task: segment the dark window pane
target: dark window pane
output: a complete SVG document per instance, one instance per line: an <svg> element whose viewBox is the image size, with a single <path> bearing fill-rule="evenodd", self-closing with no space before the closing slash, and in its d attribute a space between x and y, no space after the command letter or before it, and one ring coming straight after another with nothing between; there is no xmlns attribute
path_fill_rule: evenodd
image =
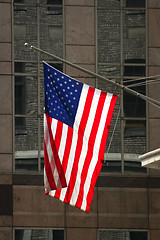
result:
<svg viewBox="0 0 160 240"><path fill-rule="evenodd" d="M23 238L24 230L15 230L15 240L23 240Z"/></svg>
<svg viewBox="0 0 160 240"><path fill-rule="evenodd" d="M49 63L51 66L62 72L63 72L63 64L57 63Z"/></svg>
<svg viewBox="0 0 160 240"><path fill-rule="evenodd" d="M62 5L62 0L47 0L47 4L56 5Z"/></svg>
<svg viewBox="0 0 160 240"><path fill-rule="evenodd" d="M16 62L14 63L15 69L15 73L23 73L25 68L25 63L23 62Z"/></svg>
<svg viewBox="0 0 160 240"><path fill-rule="evenodd" d="M54 7L49 7L47 8L48 12L48 14L58 15L62 15L62 7L59 5L62 5L62 0L47 0L47 4L50 5L54 5Z"/></svg>
<svg viewBox="0 0 160 240"><path fill-rule="evenodd" d="M145 115L146 109L145 110L146 102L140 98L128 93L124 93L124 111L125 117L135 117L133 118L140 117L145 117L146 113Z"/></svg>
<svg viewBox="0 0 160 240"><path fill-rule="evenodd" d="M53 232L53 240L64 240L64 231L62 230L53 230L52 234Z"/></svg>
<svg viewBox="0 0 160 240"><path fill-rule="evenodd" d="M125 64L129 64L127 65L125 65L124 68L124 76L145 76L145 66L141 66L135 65L133 64L144 64L145 62L145 60L143 59L127 59L129 60L125 60Z"/></svg>
<svg viewBox="0 0 160 240"><path fill-rule="evenodd" d="M15 113L18 114L25 114L25 77L20 76L16 76L15 79Z"/></svg>
<svg viewBox="0 0 160 240"><path fill-rule="evenodd" d="M143 8L145 8L145 0L126 0L126 7Z"/></svg>
<svg viewBox="0 0 160 240"><path fill-rule="evenodd" d="M125 117L135 117L133 118L140 117L145 117L146 111L145 105L146 107L146 102L139 97L137 97L132 94L128 93L125 90L124 95L123 101L124 103L124 113ZM133 90L143 94L144 96L146 92L146 88L145 83L143 78L140 82L140 80L136 80L132 79L130 81L125 79L123 84L129 87ZM145 76L145 66L141 66L135 65L133 64L134 65L124 66L124 76ZM131 64L133 63L132 62L137 64L144 63L144 59L128 59L130 60L126 60L125 63Z"/></svg>
<svg viewBox="0 0 160 240"><path fill-rule="evenodd" d="M124 69L124 76L145 76L145 66L125 66Z"/></svg>
<svg viewBox="0 0 160 240"><path fill-rule="evenodd" d="M147 239L147 232L130 232L130 240L143 240Z"/></svg>
<svg viewBox="0 0 160 240"><path fill-rule="evenodd" d="M24 3L24 0L14 0L14 4L15 3L21 4Z"/></svg>

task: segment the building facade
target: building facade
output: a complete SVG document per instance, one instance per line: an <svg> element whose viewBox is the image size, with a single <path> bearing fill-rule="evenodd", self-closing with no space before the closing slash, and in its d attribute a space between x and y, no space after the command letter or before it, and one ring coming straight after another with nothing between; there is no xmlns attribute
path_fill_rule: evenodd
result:
<svg viewBox="0 0 160 240"><path fill-rule="evenodd" d="M159 108L125 92L102 80L88 75L56 60L52 57L32 50L23 46L26 42L96 73L106 78L124 85L159 101L160 84L158 80L160 73L160 45L159 41L160 29L159 23L160 13L160 4L158 0L74 0L0 0L0 108L0 131L1 135L0 158L0 240L29 240L33 239L54 240L86 239L99 240L159 240L160 228L160 171L141 167L139 155L158 148L160 144L160 112ZM59 201L44 194L43 177L44 160L43 153L43 61L47 62L58 69L73 77L94 87L117 94L119 95L113 116L106 147L103 166L95 188L95 191L89 214Z"/></svg>

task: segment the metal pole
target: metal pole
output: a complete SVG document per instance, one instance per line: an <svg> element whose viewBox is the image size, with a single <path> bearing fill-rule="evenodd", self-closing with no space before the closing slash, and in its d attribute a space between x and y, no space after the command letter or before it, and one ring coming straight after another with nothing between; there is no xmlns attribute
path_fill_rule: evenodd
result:
<svg viewBox="0 0 160 240"><path fill-rule="evenodd" d="M125 86L115 82L97 74L90 71L84 68L70 62L55 55L48 53L48 52L36 47L32 45L31 44L30 48L52 57L59 61L60 61L69 65L75 68L92 76L100 79L106 81L106 82L115 86L127 92L144 100L147 102L151 103L158 107L160 107L160 102L158 101L135 91ZM30 45L27 43L24 44L26 47Z"/></svg>

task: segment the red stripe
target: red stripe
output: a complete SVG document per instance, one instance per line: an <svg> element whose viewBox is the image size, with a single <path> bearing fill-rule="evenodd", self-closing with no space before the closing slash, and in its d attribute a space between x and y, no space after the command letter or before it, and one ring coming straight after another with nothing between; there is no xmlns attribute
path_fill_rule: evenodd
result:
<svg viewBox="0 0 160 240"><path fill-rule="evenodd" d="M99 159L95 168L94 173L93 173L91 182L89 191L87 197L87 201L86 212L89 212L90 205L93 197L94 191L94 187L96 183L98 177L102 167L102 161L100 161L104 158L104 154L106 142L108 134L109 128L111 121L112 116L117 99L118 96L114 95L113 95L111 100L110 105L108 112L108 114L106 120L105 128L104 129L102 138L99 153Z"/></svg>
<svg viewBox="0 0 160 240"><path fill-rule="evenodd" d="M59 155L58 157L58 153L55 143L55 141L54 141L51 129L51 119L47 113L46 115L46 119L47 121L49 134L50 138L50 142L53 154L54 159L57 169L61 183L62 187L66 187L66 182L65 177L62 166L60 162ZM50 188L53 190L55 189Z"/></svg>
<svg viewBox="0 0 160 240"><path fill-rule="evenodd" d="M93 156L93 150L95 141L97 134L98 129L101 118L101 116L106 96L101 92L101 93L97 107L97 108L94 121L93 124L89 139L88 146L88 150L84 165L81 176L81 182L80 186L79 195L76 204L76 206L80 208L82 204L84 191L84 186L86 179L88 173L89 175L88 171L91 160Z"/></svg>
<svg viewBox="0 0 160 240"><path fill-rule="evenodd" d="M102 163L101 161L97 161L97 164L96 165L93 173L91 182L89 190L87 195L86 200L87 205L86 206L86 210L84 211L89 212L90 207L92 199L93 199L94 189L97 179L100 173L102 167Z"/></svg>
<svg viewBox="0 0 160 240"><path fill-rule="evenodd" d="M104 160L104 154L106 143L109 130L109 129L111 122L112 117L114 109L117 99L118 96L114 95L113 95L111 100L109 109L108 110L108 114L106 120L105 127L103 131L103 135L102 137L100 149L99 153L100 159L101 157L100 162L103 158Z"/></svg>
<svg viewBox="0 0 160 240"><path fill-rule="evenodd" d="M55 138L54 142L55 140L56 150L57 148L57 153L58 153L61 140L61 138L63 127L63 123L59 121L57 121L57 126L56 131ZM61 183L61 180L62 182L61 175L58 180L57 186L60 186L60 188L64 187L62 186L61 187ZM63 167L62 168L63 170Z"/></svg>
<svg viewBox="0 0 160 240"><path fill-rule="evenodd" d="M89 87L88 91L84 108L83 113L80 124L78 133L77 146L74 158L74 162L72 170L70 179L69 186L66 193L64 201L69 203L71 198L72 194L75 184L77 175L79 160L82 148L83 142L83 137L86 125L88 119L89 113L91 106L91 105L93 98L95 89Z"/></svg>
<svg viewBox="0 0 160 240"><path fill-rule="evenodd" d="M50 165L47 152L46 147L45 140L44 143L44 156L45 168L46 174L48 181L49 184L51 189L56 189L56 185L54 180L52 171ZM48 189L47 189L48 191L50 190Z"/></svg>
<svg viewBox="0 0 160 240"><path fill-rule="evenodd" d="M58 120L57 125L55 137L55 142L57 150L58 151L59 151L60 141L61 143L61 138L63 127L63 123L59 121Z"/></svg>
<svg viewBox="0 0 160 240"><path fill-rule="evenodd" d="M69 155L71 147L72 142L73 130L71 127L68 127L67 137L66 139L66 143L64 143L65 151L64 150L64 155L62 165L63 171L64 169L64 173L65 175L66 171L68 163ZM55 197L58 198L60 197L61 189L58 189L55 194Z"/></svg>

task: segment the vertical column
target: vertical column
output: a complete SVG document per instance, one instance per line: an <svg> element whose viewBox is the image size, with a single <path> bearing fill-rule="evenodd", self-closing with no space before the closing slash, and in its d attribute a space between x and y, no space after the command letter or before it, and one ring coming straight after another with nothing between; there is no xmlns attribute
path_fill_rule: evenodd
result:
<svg viewBox="0 0 160 240"><path fill-rule="evenodd" d="M148 50L149 60L149 76L160 75L160 40L159 42L160 36L160 1L153 0L149 0L148 3L148 42L149 46ZM160 190L157 188L149 188L149 222L150 236L150 240L157 239L160 233L160 212L159 208L160 194ZM160 126L160 109L150 104L149 107L149 137L148 142L149 146L149 150L154 150L160 147L160 136L159 132ZM149 96L159 101L160 101L160 82L153 84L149 85ZM155 175L160 175L160 171L154 170L156 171L150 170L150 175L154 176Z"/></svg>
<svg viewBox="0 0 160 240"><path fill-rule="evenodd" d="M0 239L12 239L12 217L13 213L12 188L12 87L11 66L12 56L11 51L12 53L11 46L11 0L4 1L0 0L0 197Z"/></svg>
<svg viewBox="0 0 160 240"><path fill-rule="evenodd" d="M95 17L95 13L94 0L83 1L79 1L67 0L65 3L65 39L65 43L66 59L71 62L79 65L92 71L95 71ZM95 79L85 75L83 72L80 72L66 65L66 73L90 85L95 86Z"/></svg>
<svg viewBox="0 0 160 240"><path fill-rule="evenodd" d="M68 0L64 1L65 5L64 13L65 13L64 19L65 33L65 56L67 60L91 71L95 72L96 66L96 42L95 35L96 37L95 14L95 0L89 0L85 1L83 0ZM87 216L86 213L81 212L77 209L70 206L66 205L66 220L67 236L67 240L74 239L84 239L87 233L87 238L93 240L97 239L96 233L97 221L97 192L95 191L90 212ZM70 67L66 65L66 73L79 80L95 87L95 78L89 76L84 73Z"/></svg>
<svg viewBox="0 0 160 240"><path fill-rule="evenodd" d="M160 34L160 2L151 0L149 2L148 19L148 23L149 27L148 31L149 49L149 76L158 75L160 75L160 40L159 42ZM160 147L160 136L159 132L160 126L160 109L150 104L149 107L149 150L154 150ZM160 89L160 83L156 83L154 84L150 84L149 87L149 96L159 101L160 101L160 93L159 95Z"/></svg>

